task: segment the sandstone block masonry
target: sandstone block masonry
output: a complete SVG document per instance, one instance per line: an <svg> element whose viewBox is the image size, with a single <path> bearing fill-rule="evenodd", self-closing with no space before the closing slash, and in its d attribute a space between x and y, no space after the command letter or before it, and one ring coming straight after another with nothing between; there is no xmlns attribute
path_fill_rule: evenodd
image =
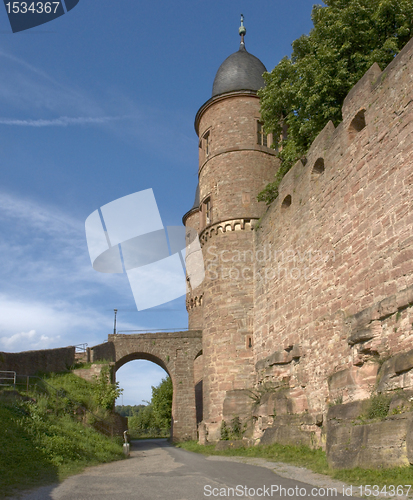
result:
<svg viewBox="0 0 413 500"><path fill-rule="evenodd" d="M376 63L349 93L342 107L343 121L336 129L330 121L313 143L306 157L297 162L284 178L279 188L279 196L267 209L256 201L257 194L273 176L279 164L273 153L259 143L259 107L255 92L230 92L211 99L198 111L195 125L200 138L199 189L199 210L194 208L183 218L187 226L198 231L207 268L205 281L199 288L188 291L187 302L190 322L203 330L203 351L204 421L200 428L202 440L217 441L220 423L237 415L254 421L252 434L256 439L294 441L305 435L304 442L325 446L330 431L335 432L328 416L329 408L368 400L374 392L391 393L413 389L413 365L408 354L413 347L413 59L413 41L410 42L383 72ZM403 433L411 419L400 417L377 427L376 431L359 430L354 442L373 441L381 429L387 433L393 424L398 426L400 442L396 443L400 464L407 461L401 450L412 447L403 442ZM353 463L368 463L366 457L360 455ZM377 463L386 464L378 454Z"/></svg>
<svg viewBox="0 0 413 500"><path fill-rule="evenodd" d="M15 371L18 375L22 375L26 376L35 375L39 372L61 372L68 371L75 363L75 347L68 347L44 350L20 352L21 353L12 353L0 352L0 371Z"/></svg>
<svg viewBox="0 0 413 500"><path fill-rule="evenodd" d="M257 202L257 195L272 178L279 164L274 151L268 147L257 144L257 134L259 119L259 100L254 91L234 91L210 99L199 110L195 121L200 140L199 145L199 183L200 205L199 210L191 211L185 219L186 227L198 230L203 249L206 277L203 284L188 293L187 304L190 325L202 328L203 336L203 361L204 421L210 441L219 439L224 400L229 393L232 402L236 397L241 405L245 399L244 390L253 385L255 379L252 348L253 294L252 269L245 271L245 280L233 280L228 264L236 251L253 254L253 225L265 211L265 204Z"/></svg>
<svg viewBox="0 0 413 500"><path fill-rule="evenodd" d="M256 364L256 383L280 385L281 380L293 413L326 414L330 404L347 403L368 398L373 390L388 391L412 388L411 365L407 366L403 379L393 377L394 384L379 382L381 364L388 358L413 349L413 212L412 208L413 196L413 42L411 41L382 73L376 63L346 97L343 107L343 122L336 128L329 122L311 147L305 160L298 162L282 181L277 199L268 210L255 233L255 250L265 256L257 261L254 280L254 357ZM256 436L277 420L272 417L256 421ZM287 358L287 353L298 347L301 356ZM286 354L269 363L265 363L275 352Z"/></svg>
<svg viewBox="0 0 413 500"><path fill-rule="evenodd" d="M196 383L194 369L197 358L202 354L202 331L192 330L190 331L165 333L165 332L132 335L109 335L108 342L91 348L91 362L102 360L114 362L115 372L127 362L138 359L145 359L161 366L171 378L173 386L172 421L171 438L176 441L191 439L196 439L197 433L197 413L202 412L202 408L196 408L195 387Z"/></svg>

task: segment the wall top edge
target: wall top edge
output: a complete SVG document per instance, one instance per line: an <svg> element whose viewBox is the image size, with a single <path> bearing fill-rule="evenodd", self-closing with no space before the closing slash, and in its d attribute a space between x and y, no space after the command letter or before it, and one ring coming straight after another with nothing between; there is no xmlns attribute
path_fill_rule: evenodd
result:
<svg viewBox="0 0 413 500"><path fill-rule="evenodd" d="M337 157L341 156L351 147L355 147L352 143L358 139L350 137L349 130L352 121L360 110L365 111L366 121L365 129L368 136L369 149L375 141L380 142L385 132L375 132L372 125L377 114L381 112L384 102L399 97L394 92L394 85L398 84L398 77L407 67L411 71L404 74L408 77L403 84L408 89L413 88L413 37L387 67L382 72L376 62L350 91L344 101L342 109L343 119L336 128L330 120L312 143L303 161L298 160L284 177L279 187L279 194L267 214L278 209L285 196L300 188L304 173L312 168L317 158L328 158L331 154Z"/></svg>
<svg viewBox="0 0 413 500"><path fill-rule="evenodd" d="M122 340L149 340L179 338L202 338L202 330L186 330L188 331L174 332L160 332L156 333L126 334L108 334L108 341L111 342Z"/></svg>

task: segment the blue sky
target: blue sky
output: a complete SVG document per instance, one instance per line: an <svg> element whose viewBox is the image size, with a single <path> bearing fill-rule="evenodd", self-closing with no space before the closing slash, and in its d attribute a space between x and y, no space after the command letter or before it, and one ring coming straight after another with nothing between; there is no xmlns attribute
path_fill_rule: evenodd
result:
<svg viewBox="0 0 413 500"><path fill-rule="evenodd" d="M245 15L246 49L260 59L270 71L283 56L291 54L291 42L312 27L310 14L314 2L309 0L278 1L274 0L183 0L152 2L125 0L81 0L73 10L52 22L24 32L12 34L5 9L0 6L0 194L0 351L12 352L87 343L91 346L105 341L113 329L113 309L118 308L118 330L187 327L187 317L183 298L153 309L137 312L126 275L101 274L91 268L83 223L94 210L120 197L149 188L153 189L164 225L179 225L183 214L192 207L197 181L198 143L193 124L196 111L210 97L215 73L225 58L238 49L240 13ZM157 385L165 373L153 363L139 361L127 364L117 374L124 391L123 404L137 404L150 398L152 385Z"/></svg>

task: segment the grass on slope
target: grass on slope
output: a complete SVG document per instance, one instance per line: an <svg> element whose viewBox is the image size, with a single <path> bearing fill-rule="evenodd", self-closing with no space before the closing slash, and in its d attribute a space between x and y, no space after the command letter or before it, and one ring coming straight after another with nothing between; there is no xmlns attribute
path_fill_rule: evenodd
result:
<svg viewBox="0 0 413 500"><path fill-rule="evenodd" d="M358 468L345 470L334 470L329 468L327 461L325 452L320 449L313 450L305 446L283 446L279 444L274 444L266 446L260 445L246 448L230 449L219 451L215 451L215 445L202 446L194 441L178 443L177 446L186 450L208 455L238 456L263 458L271 461L282 462L307 468L315 472L328 475L334 479L355 485L377 485L381 488L385 486L396 485L394 486L403 485L404 492L408 491L406 485L413 485L413 466L374 470ZM413 493L413 486L410 491L411 496Z"/></svg>
<svg viewBox="0 0 413 500"><path fill-rule="evenodd" d="M120 438L111 439L88 426L83 426L82 418L73 402L67 398L70 389L70 398L98 411L91 397L91 384L71 374L56 376L48 382L59 389L64 389L57 398L56 393L45 385L37 393L33 393L28 397L16 391L1 390L0 398L0 498L5 498L17 489L25 489L57 481L80 471L86 466L122 459L122 442Z"/></svg>

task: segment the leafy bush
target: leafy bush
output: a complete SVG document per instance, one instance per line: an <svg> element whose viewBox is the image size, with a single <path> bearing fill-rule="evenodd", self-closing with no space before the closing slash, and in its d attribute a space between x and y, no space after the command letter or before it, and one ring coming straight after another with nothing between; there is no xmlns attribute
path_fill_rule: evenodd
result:
<svg viewBox="0 0 413 500"><path fill-rule="evenodd" d="M107 410L112 410L114 407L116 399L120 396L123 390L119 388L119 382L112 383L110 377L110 367L105 365L102 369L93 386L93 397L96 404L100 407Z"/></svg>
<svg viewBox="0 0 413 500"><path fill-rule="evenodd" d="M86 427L83 413L78 414L79 404L75 402L80 399L83 404L87 403L90 408L96 410L91 396L94 385L71 374L49 376L47 380L56 386L57 392L45 383L38 385L38 390L30 393L30 397L16 391L0 394L0 480L0 499L9 494L16 488L22 489L59 480L69 474L78 472L87 465L91 465L123 458L121 438L111 439L90 427ZM69 386L74 393L68 391Z"/></svg>
<svg viewBox="0 0 413 500"><path fill-rule="evenodd" d="M257 93L261 100L261 113L267 132L273 132L274 146L278 148L281 168L274 181L259 195L259 199L269 204L278 196L278 188L282 178L292 165L305 154L316 137L331 119L335 126L342 120L341 109L344 100L350 90L376 61L383 70L413 35L413 3L409 0L325 0L325 5L314 5L312 12L313 28L308 35L303 35L292 43L293 51L291 57L284 57L272 71L263 75L267 85Z"/></svg>
<svg viewBox="0 0 413 500"><path fill-rule="evenodd" d="M230 426L222 419L220 431L221 440L234 440L241 439L245 431L245 425L243 429L241 420L239 416L234 416L230 422Z"/></svg>
<svg viewBox="0 0 413 500"><path fill-rule="evenodd" d="M220 436L221 440L229 440L230 438L230 431L225 421L226 420L222 420L220 430Z"/></svg>
<svg viewBox="0 0 413 500"><path fill-rule="evenodd" d="M388 414L390 406L391 401L390 397L384 394L378 394L370 397L370 404L367 410L366 414L366 418L371 419L384 419Z"/></svg>
<svg viewBox="0 0 413 500"><path fill-rule="evenodd" d="M168 437L170 433L172 414L172 396L173 394L172 381L168 376L156 387L152 387L152 395L151 402L146 406L141 407L137 415L128 418L128 425L130 433L132 437Z"/></svg>
<svg viewBox="0 0 413 500"><path fill-rule="evenodd" d="M116 405L115 408L116 413L120 414L122 416L126 417L130 417L137 416L140 410L144 408L146 406L144 405L137 405L133 406L129 405Z"/></svg>

